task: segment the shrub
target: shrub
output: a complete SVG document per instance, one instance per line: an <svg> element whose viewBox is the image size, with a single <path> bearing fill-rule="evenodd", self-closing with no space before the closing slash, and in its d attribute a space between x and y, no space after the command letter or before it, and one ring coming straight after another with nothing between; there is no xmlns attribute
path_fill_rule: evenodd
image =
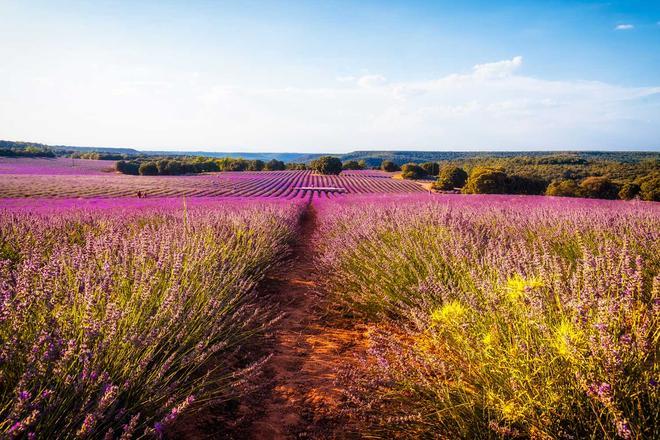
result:
<svg viewBox="0 0 660 440"><path fill-rule="evenodd" d="M647 176L640 180L640 195L643 200L650 201L660 201L660 172L656 172Z"/></svg>
<svg viewBox="0 0 660 440"><path fill-rule="evenodd" d="M308 168L306 164L304 163L287 163L286 165L286 169L289 170L307 170Z"/></svg>
<svg viewBox="0 0 660 440"><path fill-rule="evenodd" d="M501 168L481 167L476 167L471 172L466 184L463 188L463 192L467 194L502 194L507 192L508 178L506 174Z"/></svg>
<svg viewBox="0 0 660 440"><path fill-rule="evenodd" d="M507 191L510 194L537 195L544 194L548 186L548 182L539 178L527 176L513 175L508 178Z"/></svg>
<svg viewBox="0 0 660 440"><path fill-rule="evenodd" d="M571 197L580 197L581 192L580 188L574 180L568 179L562 179L551 182L546 191L546 195L550 196Z"/></svg>
<svg viewBox="0 0 660 440"><path fill-rule="evenodd" d="M158 167L156 163L152 161L148 161L146 162L142 162L139 166L139 174L142 175L146 175L153 176L158 175L159 172Z"/></svg>
<svg viewBox="0 0 660 440"><path fill-rule="evenodd" d="M272 159L265 164L264 169L264 170L269 171L276 171L285 170L286 168L284 162L274 159Z"/></svg>
<svg viewBox="0 0 660 440"><path fill-rule="evenodd" d="M312 161L310 165L312 169L318 173L328 175L338 175L342 170L342 163L340 159L336 157L332 156L324 156Z"/></svg>
<svg viewBox="0 0 660 440"><path fill-rule="evenodd" d="M381 168L383 171L390 172L395 172L400 170L400 167L395 163L391 161L387 160L386 160L381 163Z"/></svg>
<svg viewBox="0 0 660 440"><path fill-rule="evenodd" d="M461 188L465 185L468 175L463 169L456 166L446 165L440 169L437 180L433 185L434 189L441 190L452 190L456 188Z"/></svg>
<svg viewBox="0 0 660 440"><path fill-rule="evenodd" d="M116 170L124 174L135 175L141 174L139 172L140 163L135 161L127 161L119 160L115 165Z"/></svg>
<svg viewBox="0 0 660 440"><path fill-rule="evenodd" d="M623 200L631 200L639 195L641 189L639 185L635 183L628 182L624 184L618 194L619 198Z"/></svg>
<svg viewBox="0 0 660 440"><path fill-rule="evenodd" d="M161 159L156 162L157 169L159 175L179 175L184 173L184 167L182 162L178 160L174 159L170 160L166 159Z"/></svg>
<svg viewBox="0 0 660 440"><path fill-rule="evenodd" d="M251 162L250 160L247 169L250 171L261 171L264 169L265 165L264 161L258 160L252 160Z"/></svg>
<svg viewBox="0 0 660 440"><path fill-rule="evenodd" d="M343 163L342 168L344 170L362 170L366 167L358 161L351 160Z"/></svg>
<svg viewBox="0 0 660 440"><path fill-rule="evenodd" d="M402 178L407 179L420 179L425 178L427 174L425 170L420 166L414 163L408 163L401 166L402 175L401 173Z"/></svg>
<svg viewBox="0 0 660 440"><path fill-rule="evenodd" d="M245 171L248 167L248 161L247 161L243 159L235 159L231 161L227 164L226 172L227 171Z"/></svg>
<svg viewBox="0 0 660 440"><path fill-rule="evenodd" d="M436 162L425 162L419 165L425 171L427 175L432 176L438 176L440 169L440 165Z"/></svg>
<svg viewBox="0 0 660 440"><path fill-rule="evenodd" d="M619 190L618 186L611 182L608 178L592 176L585 179L580 183L581 194L585 197L591 198L610 199L616 199L618 195Z"/></svg>

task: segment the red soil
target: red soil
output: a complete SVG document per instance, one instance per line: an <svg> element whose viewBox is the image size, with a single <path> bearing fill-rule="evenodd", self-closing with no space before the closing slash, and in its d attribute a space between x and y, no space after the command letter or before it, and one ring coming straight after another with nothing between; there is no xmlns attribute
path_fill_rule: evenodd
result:
<svg viewBox="0 0 660 440"><path fill-rule="evenodd" d="M339 369L346 366L358 352L365 352L367 339L365 330L327 316L327 307L320 294L314 264L313 236L316 229L316 211L311 203L302 220L299 234L288 264L282 265L264 282L261 292L268 308L278 307L284 315L262 350L264 354L273 353L258 381L266 384L242 400L237 409L221 406L183 417L169 435L173 438L285 439L308 438L317 439L352 438L350 424L342 418L338 409L341 399L341 391L335 387L335 378Z"/></svg>
<svg viewBox="0 0 660 440"><path fill-rule="evenodd" d="M274 339L273 357L267 366L266 374L271 380L271 386L263 394L250 399L248 411L254 412L244 437L256 439L324 438L345 438L346 427L339 418L337 408L342 394L334 385L337 369L353 357L352 353L364 346L365 338L359 329L347 329L325 319L322 301L318 293L313 260L314 252L311 242L316 226L316 213L312 204L302 222L299 239L294 248L293 266L277 275L280 282L278 295L284 315Z"/></svg>

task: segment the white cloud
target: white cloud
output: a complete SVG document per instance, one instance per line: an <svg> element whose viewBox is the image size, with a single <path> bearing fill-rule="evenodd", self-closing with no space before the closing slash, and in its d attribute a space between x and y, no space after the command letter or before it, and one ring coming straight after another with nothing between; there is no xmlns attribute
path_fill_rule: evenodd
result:
<svg viewBox="0 0 660 440"><path fill-rule="evenodd" d="M251 137L253 132L236 120L227 126L241 127L228 136L236 142L262 143L273 142L277 145L332 145L338 148L395 148L403 145L424 148L452 147L457 148L526 148L530 146L568 148L584 147L603 148L654 147L660 137L660 87L623 87L595 81L550 81L516 74L524 62L521 56L509 60L475 65L470 73L449 75L428 81L388 82L380 75L367 75L356 80L354 87L330 88L297 88L252 90L248 98L244 92L228 98L232 112L247 112L253 121L260 121L258 131L268 137ZM208 112L218 111L211 105Z"/></svg>
<svg viewBox="0 0 660 440"><path fill-rule="evenodd" d="M357 79L357 85L363 88L371 88L380 86L386 83L387 81L385 77L381 75L364 75Z"/></svg>
<svg viewBox="0 0 660 440"><path fill-rule="evenodd" d="M630 24L620 24L615 27L615 30L630 30L634 29L634 25Z"/></svg>
<svg viewBox="0 0 660 440"><path fill-rule="evenodd" d="M262 87L223 81L191 80L190 75L172 76L122 74L87 76L57 81L58 87L38 84L16 74L6 80L34 91L29 97L10 88L0 88L0 119L6 138L83 145L123 145L157 149L207 147L239 149L306 151L345 151L357 148L395 148L405 146L426 149L448 148L463 149L496 148L521 149L532 147L547 148L625 148L658 147L660 136L660 87L628 87L593 81L546 80L521 74L523 58L519 56L507 60L478 64L470 70L423 81L388 81L383 75L369 74L315 87ZM118 86L128 87L129 94L112 94ZM45 93L50 93L48 100L40 98ZM35 139L35 126L40 135Z"/></svg>
<svg viewBox="0 0 660 440"><path fill-rule="evenodd" d="M482 78L502 78L510 75L518 69L522 64L523 60L522 56L517 56L512 59L496 62L482 64L478 64L473 67L473 73L475 77Z"/></svg>

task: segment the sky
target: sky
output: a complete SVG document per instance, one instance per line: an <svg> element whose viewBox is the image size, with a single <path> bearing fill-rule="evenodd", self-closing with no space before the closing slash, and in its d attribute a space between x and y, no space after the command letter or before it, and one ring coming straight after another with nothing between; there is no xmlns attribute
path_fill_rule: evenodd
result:
<svg viewBox="0 0 660 440"><path fill-rule="evenodd" d="M0 139L29 141L58 145L130 147L151 150L337 152L360 150L547 150L551 149L660 150L660 0L648 1L369 1L258 1L144 0L118 1L0 0Z"/></svg>

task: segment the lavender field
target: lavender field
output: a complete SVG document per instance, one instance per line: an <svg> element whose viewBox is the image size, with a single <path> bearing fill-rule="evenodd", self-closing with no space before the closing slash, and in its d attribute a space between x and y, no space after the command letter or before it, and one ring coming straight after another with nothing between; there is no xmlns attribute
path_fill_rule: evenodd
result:
<svg viewBox="0 0 660 440"><path fill-rule="evenodd" d="M148 197L174 197L178 196L197 197L261 197L295 199L300 198L329 198L343 194L424 192L423 188L414 182L391 179L389 174L377 171L347 171L338 176L330 175L317 175L308 170L296 171L236 172L209 173L197 176L130 176L114 172L114 161L105 161L66 159L16 159L0 158L0 198L78 198L135 197L138 191Z"/></svg>
<svg viewBox="0 0 660 440"><path fill-rule="evenodd" d="M403 438L660 438L659 402L660 207L658 203L527 196L439 195L380 171L349 171L337 176L316 175L311 171L211 173L194 176L129 176L116 174L95 163L76 166L59 159L2 160L0 173L0 434L7 438Z"/></svg>
<svg viewBox="0 0 660 440"><path fill-rule="evenodd" d="M434 198L362 198L320 205L320 260L326 288L339 309L370 325L368 348L358 365L345 370L338 380L346 398L344 410L361 422L365 431L382 437L428 438L438 435L450 438L657 438L660 434L658 410L660 280L657 250L660 246L660 205L655 204L499 196L451 196Z"/></svg>

